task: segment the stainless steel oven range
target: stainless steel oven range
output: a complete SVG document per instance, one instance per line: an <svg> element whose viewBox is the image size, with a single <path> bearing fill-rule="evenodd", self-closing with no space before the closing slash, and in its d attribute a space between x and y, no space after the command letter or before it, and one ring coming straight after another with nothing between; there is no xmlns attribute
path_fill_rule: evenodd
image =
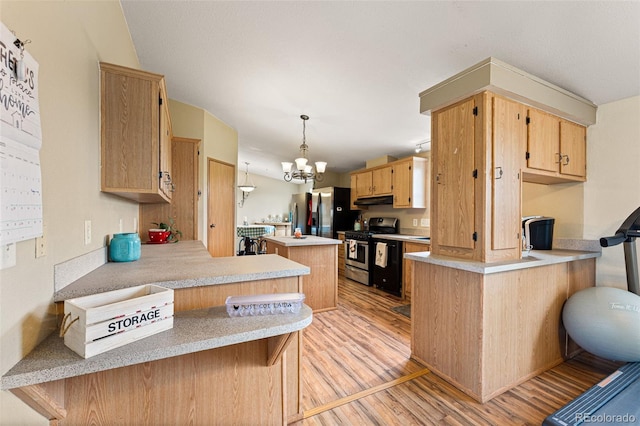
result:
<svg viewBox="0 0 640 426"><path fill-rule="evenodd" d="M373 284L371 271L372 273L374 258L374 245L371 241L376 234L396 234L398 221L396 218L370 218L369 223L369 229L360 231L345 231L345 277L369 286Z"/></svg>

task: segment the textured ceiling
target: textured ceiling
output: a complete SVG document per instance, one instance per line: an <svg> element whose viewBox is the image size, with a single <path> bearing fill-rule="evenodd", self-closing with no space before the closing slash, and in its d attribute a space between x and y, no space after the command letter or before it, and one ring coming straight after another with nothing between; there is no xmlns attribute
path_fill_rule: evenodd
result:
<svg viewBox="0 0 640 426"><path fill-rule="evenodd" d="M239 165L248 160L250 173L280 178L280 162L296 157L302 138L302 114L310 115L306 132L310 161L327 160L329 171L344 172L363 167L366 160L387 154L399 157L409 155L418 143L430 138L430 116L420 115L418 93L491 56L559 86L598 105L640 94L640 1L528 1L524 2L346 1L121 1L142 68L165 75L170 98L202 108L239 131Z"/></svg>

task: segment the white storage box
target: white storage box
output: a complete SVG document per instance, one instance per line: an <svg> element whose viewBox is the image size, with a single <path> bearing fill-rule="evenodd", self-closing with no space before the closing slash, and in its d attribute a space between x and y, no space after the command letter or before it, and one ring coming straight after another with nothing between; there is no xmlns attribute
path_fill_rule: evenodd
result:
<svg viewBox="0 0 640 426"><path fill-rule="evenodd" d="M174 290L154 285L144 285L66 300L63 308L65 314L60 333L64 338L65 345L81 356L87 358L169 329L173 328L174 298Z"/></svg>
<svg viewBox="0 0 640 426"><path fill-rule="evenodd" d="M304 293L278 293L274 294L268 294L244 296L231 296L226 299L226 308L229 316L234 317L264 315L269 315L293 313L294 314L299 313L304 301L305 297Z"/></svg>

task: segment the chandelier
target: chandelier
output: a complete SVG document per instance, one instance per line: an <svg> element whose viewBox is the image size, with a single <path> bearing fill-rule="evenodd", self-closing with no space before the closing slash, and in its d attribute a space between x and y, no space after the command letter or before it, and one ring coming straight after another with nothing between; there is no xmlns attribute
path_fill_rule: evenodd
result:
<svg viewBox="0 0 640 426"><path fill-rule="evenodd" d="M246 199L249 195L256 187L253 183L249 176L248 171L249 162L245 162L246 168L244 182L237 187L242 191L242 198L239 204L242 208Z"/></svg>
<svg viewBox="0 0 640 426"><path fill-rule="evenodd" d="M306 143L306 121L310 118L306 115L301 115L300 117L303 121L303 138L302 143L300 146L300 157L295 159L295 169L293 169L294 162L281 162L284 175L284 180L290 183L292 179L297 179L304 180L305 184L309 180L314 180L321 182L327 166L327 162L319 161L315 162L315 171L312 166L308 164L307 151L308 153L308 146Z"/></svg>

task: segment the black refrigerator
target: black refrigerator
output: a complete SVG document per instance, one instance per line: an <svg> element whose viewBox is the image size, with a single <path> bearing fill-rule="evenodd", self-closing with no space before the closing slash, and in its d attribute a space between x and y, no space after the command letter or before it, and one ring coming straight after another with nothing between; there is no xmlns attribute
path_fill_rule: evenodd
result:
<svg viewBox="0 0 640 426"><path fill-rule="evenodd" d="M350 188L330 187L313 189L310 193L293 194L291 206L293 229L300 228L303 234L337 239L337 231L352 230L359 212L350 209Z"/></svg>

